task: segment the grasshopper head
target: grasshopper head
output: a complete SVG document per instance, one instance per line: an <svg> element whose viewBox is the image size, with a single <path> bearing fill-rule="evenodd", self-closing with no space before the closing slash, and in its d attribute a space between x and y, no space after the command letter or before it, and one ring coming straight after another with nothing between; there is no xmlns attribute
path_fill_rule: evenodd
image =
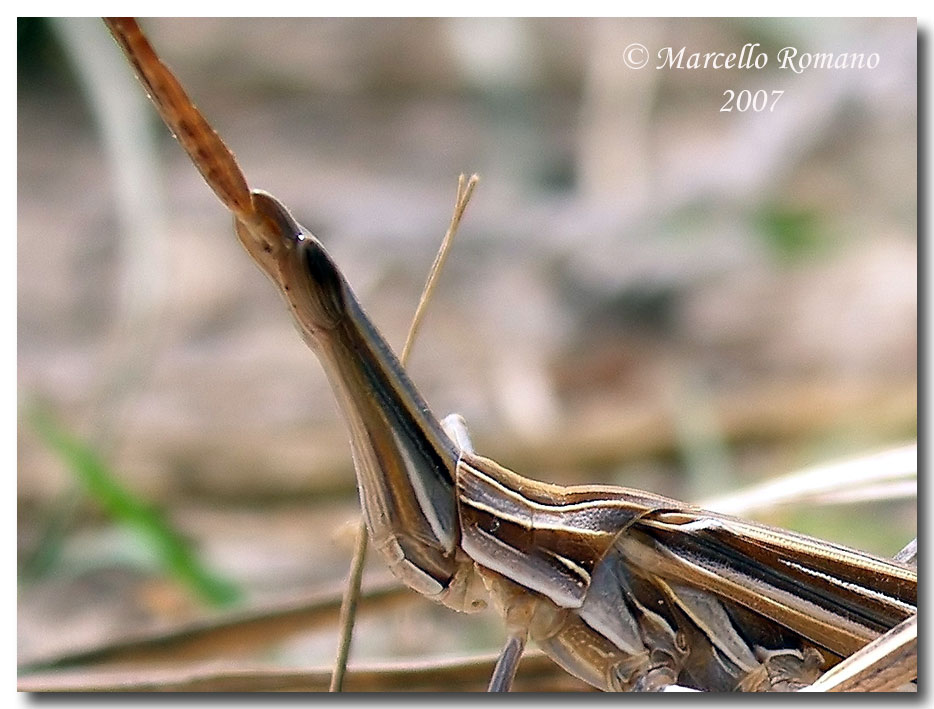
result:
<svg viewBox="0 0 934 709"><path fill-rule="evenodd" d="M306 229L296 221L285 207L275 198L263 191L252 191L255 213L249 222L237 219L236 226L238 237L245 249L267 275L279 288L303 334L312 341L336 327L344 316L346 284L342 275L320 242Z"/></svg>

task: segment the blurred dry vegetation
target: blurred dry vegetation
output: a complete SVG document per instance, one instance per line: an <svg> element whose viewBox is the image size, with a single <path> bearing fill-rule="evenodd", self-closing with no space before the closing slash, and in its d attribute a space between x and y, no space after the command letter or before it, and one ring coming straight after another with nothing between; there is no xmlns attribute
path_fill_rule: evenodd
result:
<svg viewBox="0 0 934 709"><path fill-rule="evenodd" d="M388 341L400 348L422 284L451 213L458 173L478 172L481 179L408 369L436 413L463 412L479 451L530 477L563 483L611 482L694 501L816 463L899 444L917 435L916 26L911 20L145 20L150 40L236 154L252 186L275 193L328 246ZM357 503L347 439L320 367L297 336L274 290L238 247L228 216L146 104L122 57L98 22L18 21L18 443L19 659L22 664L148 637L136 677L163 688L193 686L153 680L154 667L261 667L272 688L316 687L311 669L276 684L277 671L326 667L334 656L337 590L348 568ZM394 588L378 558L372 558L351 664L428 662L437 676L406 687L484 687L486 669L444 680L443 658L494 652L503 636L493 615L459 616ZM889 556L916 534L914 499L777 510L762 519ZM773 60L762 72L629 70L621 59L629 43L730 51L757 41ZM883 59L874 71L779 73L773 55L788 44L806 51L876 51ZM785 89L774 113L719 113L727 89ZM128 116L130 132L102 139L114 115ZM155 650L160 632L176 639L161 656ZM575 686L551 673L538 687ZM361 675L362 688L400 686ZM239 630L226 635L208 626L218 618ZM159 543L177 542L181 565Z"/></svg>

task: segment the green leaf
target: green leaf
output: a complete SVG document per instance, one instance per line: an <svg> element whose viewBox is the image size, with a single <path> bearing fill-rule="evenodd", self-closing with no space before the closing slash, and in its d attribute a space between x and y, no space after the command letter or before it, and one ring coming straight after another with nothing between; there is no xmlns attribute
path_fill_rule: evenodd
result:
<svg viewBox="0 0 934 709"><path fill-rule="evenodd" d="M58 455L83 486L90 497L98 503L111 518L136 532L149 545L165 571L171 576L188 587L203 600L213 605L225 605L237 601L242 595L237 585L211 571L205 566L192 546L165 518L159 510L122 485L113 471L92 447L73 436L55 422L48 413L35 411L28 417L32 426L45 443Z"/></svg>
<svg viewBox="0 0 934 709"><path fill-rule="evenodd" d="M826 245L826 237L823 233L820 216L815 210L799 208L789 208L773 205L764 208L756 217L758 230L772 250L783 260L793 261L813 255Z"/></svg>

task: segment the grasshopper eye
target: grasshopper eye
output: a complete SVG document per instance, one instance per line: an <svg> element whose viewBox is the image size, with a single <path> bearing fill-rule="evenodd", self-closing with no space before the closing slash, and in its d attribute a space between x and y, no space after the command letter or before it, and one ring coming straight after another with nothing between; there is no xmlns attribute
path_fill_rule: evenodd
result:
<svg viewBox="0 0 934 709"><path fill-rule="evenodd" d="M304 239L301 246L302 256L305 273L308 277L322 293L330 293L335 296L335 300L342 299L342 284L343 280L327 253L317 241L312 239Z"/></svg>
<svg viewBox="0 0 934 709"><path fill-rule="evenodd" d="M303 274L306 280L303 290L308 294L308 304L319 327L332 327L339 321L345 312L344 279L322 245L310 234L303 232L299 238L299 252Z"/></svg>

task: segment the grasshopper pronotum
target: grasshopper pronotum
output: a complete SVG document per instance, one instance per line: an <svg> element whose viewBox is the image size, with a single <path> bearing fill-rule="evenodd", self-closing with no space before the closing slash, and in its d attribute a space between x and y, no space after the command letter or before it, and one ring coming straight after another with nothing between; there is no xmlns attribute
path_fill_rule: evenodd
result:
<svg viewBox="0 0 934 709"><path fill-rule="evenodd" d="M413 589L458 611L476 610L490 596L506 621L508 638L491 682L491 690L508 690L528 638L569 671L600 689L648 691L679 687L707 690L790 690L809 686L835 664L848 671L846 689L890 689L916 677L916 570L909 564L877 557L798 534L707 511L648 492L610 486L559 487L525 478L474 452L461 418L436 419L319 241L270 194L251 190L229 151L158 58L133 20L113 19L107 22L163 117L208 182L234 216L240 243L279 289L304 340L321 360L348 426L364 515L374 542L397 577ZM886 654L898 652L899 666L880 680L878 653ZM845 660L871 643L858 659Z"/></svg>

